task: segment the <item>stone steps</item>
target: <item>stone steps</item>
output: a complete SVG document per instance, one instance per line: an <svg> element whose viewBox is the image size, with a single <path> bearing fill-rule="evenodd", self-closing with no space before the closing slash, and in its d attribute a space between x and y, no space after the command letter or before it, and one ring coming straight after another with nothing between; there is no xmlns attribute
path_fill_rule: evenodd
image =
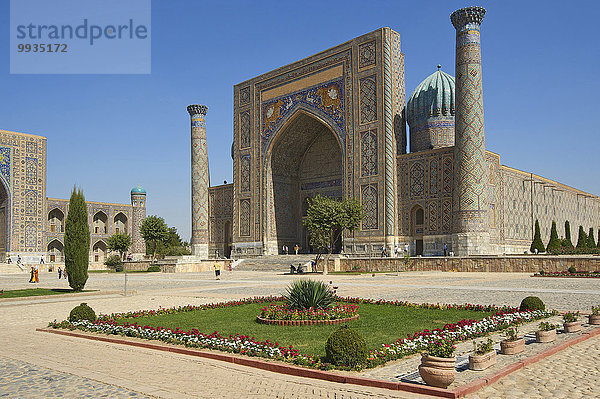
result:
<svg viewBox="0 0 600 399"><path fill-rule="evenodd" d="M252 271L270 271L289 272L291 264L297 267L299 263L303 265L308 262L315 259L315 255L307 254L302 255L285 255L267 256L245 259L235 267L235 270Z"/></svg>
<svg viewBox="0 0 600 399"><path fill-rule="evenodd" d="M4 263L0 263L0 274L9 274L26 273L28 272L24 265L23 268L22 270L17 264L11 263L12 264Z"/></svg>

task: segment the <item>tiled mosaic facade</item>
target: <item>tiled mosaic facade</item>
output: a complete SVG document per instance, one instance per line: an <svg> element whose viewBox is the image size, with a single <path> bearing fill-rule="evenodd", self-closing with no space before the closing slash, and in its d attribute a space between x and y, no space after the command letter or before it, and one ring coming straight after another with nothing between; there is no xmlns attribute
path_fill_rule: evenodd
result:
<svg viewBox="0 0 600 399"><path fill-rule="evenodd" d="M4 261L9 256L14 262L19 255L24 263L39 263L42 257L47 262L63 262L64 225L68 211L69 199L55 199L46 197L46 137L0 130L0 227L0 260ZM90 262L102 262L107 254L106 239L115 232L126 232L131 235L133 240L132 253L145 253L145 245L139 234L139 226L145 215L145 192L137 202L138 206L123 204L114 204L94 202L87 202L91 237Z"/></svg>
<svg viewBox="0 0 600 399"><path fill-rule="evenodd" d="M209 214L208 204L209 170L207 148L205 115L207 111L207 107L203 105L189 105L187 109L191 119L191 185L192 207L192 219L191 244L192 254L207 260L209 253L209 228L208 224Z"/></svg>
<svg viewBox="0 0 600 399"><path fill-rule="evenodd" d="M231 253L232 235L233 201L233 184L226 184L218 186L209 187L209 229L210 243L209 252L210 256L220 257L224 256L229 257Z"/></svg>
<svg viewBox="0 0 600 399"><path fill-rule="evenodd" d="M405 111L404 56L400 50L400 36L390 29L383 28L333 48L241 83L234 87L234 141L232 155L234 166L234 184L210 189L210 204L217 203L217 192L231 192L231 215L210 205L211 248L229 248L222 224L231 221L233 257L280 253L281 246L299 244L304 253L308 248L308 236L302 225L308 199L320 194L335 198L354 198L362 203L365 216L358 231L345 235L342 250L347 253L364 254L409 245L412 254L441 255L444 248L459 255L521 253L529 247L535 218L541 222L543 239L547 242L551 220L557 220L560 235L565 220L571 220L573 238L578 226L600 228L600 198L555 182L501 165L499 155L485 150L479 27L485 11L479 7L456 11L451 18L457 32L457 79L439 70L428 78L441 80L434 91L426 94L439 105L420 104L411 125L411 153L407 154Z"/></svg>

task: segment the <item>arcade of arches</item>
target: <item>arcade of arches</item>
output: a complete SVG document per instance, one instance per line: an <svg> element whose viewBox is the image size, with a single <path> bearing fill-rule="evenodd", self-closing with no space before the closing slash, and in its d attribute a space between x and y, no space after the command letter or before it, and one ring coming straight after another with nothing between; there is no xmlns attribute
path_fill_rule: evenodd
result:
<svg viewBox="0 0 600 399"><path fill-rule="evenodd" d="M302 217L306 214L307 200L319 194L335 198L342 198L342 189L343 165L341 148L332 130L320 120L304 111L298 111L279 132L272 146L268 174L268 198L269 210L268 231L269 241L277 246L277 249L271 247L271 252L280 252L283 245L293 248L297 244L304 249L309 248L307 232L302 223Z"/></svg>

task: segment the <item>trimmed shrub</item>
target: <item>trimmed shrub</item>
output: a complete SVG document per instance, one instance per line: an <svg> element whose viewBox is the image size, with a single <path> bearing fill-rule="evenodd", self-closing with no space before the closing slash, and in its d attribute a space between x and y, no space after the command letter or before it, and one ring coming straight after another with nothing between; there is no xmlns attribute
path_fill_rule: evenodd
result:
<svg viewBox="0 0 600 399"><path fill-rule="evenodd" d="M568 272L572 274L575 274L577 271L575 267L573 266L572 266L568 268Z"/></svg>
<svg viewBox="0 0 600 399"><path fill-rule="evenodd" d="M558 237L556 223L554 220L552 223L550 238L546 250L549 253L556 253L560 251L561 249L561 241Z"/></svg>
<svg viewBox="0 0 600 399"><path fill-rule="evenodd" d="M588 235L588 240L587 247L590 248L594 248L596 247L596 243L594 237L594 232L592 227L590 227Z"/></svg>
<svg viewBox="0 0 600 399"><path fill-rule="evenodd" d="M540 229L539 224L539 222L536 218L535 224L535 228L534 239L530 247L530 252L534 253L538 252L539 253L545 252L545 247L541 239Z"/></svg>
<svg viewBox="0 0 600 399"><path fill-rule="evenodd" d="M330 287L322 281L308 280L298 280L291 283L287 288L287 293L284 297L288 309L298 310L302 310L311 308L316 309L325 309L330 307L334 302L334 294Z"/></svg>
<svg viewBox="0 0 600 399"><path fill-rule="evenodd" d="M88 303L81 303L81 304L73 308L70 313L68 320L72 322L74 321L85 320L83 319L93 322L96 320L96 315L93 309L86 304Z"/></svg>
<svg viewBox="0 0 600 399"><path fill-rule="evenodd" d="M588 242L587 236L584 231L583 226L580 225L579 228L577 246L576 244L576 248L581 249L583 249L587 247L587 240Z"/></svg>
<svg viewBox="0 0 600 399"><path fill-rule="evenodd" d="M108 267L113 269L117 272L122 272L123 270L123 262L120 256L118 255L111 255L105 260L104 264Z"/></svg>
<svg viewBox="0 0 600 399"><path fill-rule="evenodd" d="M531 310L545 310L545 305L542 300L538 297L533 296L529 296L525 298L521 301L520 307L520 311Z"/></svg>
<svg viewBox="0 0 600 399"><path fill-rule="evenodd" d="M346 325L335 331L328 337L325 348L326 356L327 361L338 366L345 366L351 368L358 368L365 363L368 354L364 338L354 330Z"/></svg>
<svg viewBox="0 0 600 399"><path fill-rule="evenodd" d="M562 241L562 245L567 249L571 249L574 248L574 247L571 240L571 233L569 220L565 221L565 237Z"/></svg>
<svg viewBox="0 0 600 399"><path fill-rule="evenodd" d="M152 265L148 267L147 271L150 272L161 272L161 270L160 266L156 265Z"/></svg>

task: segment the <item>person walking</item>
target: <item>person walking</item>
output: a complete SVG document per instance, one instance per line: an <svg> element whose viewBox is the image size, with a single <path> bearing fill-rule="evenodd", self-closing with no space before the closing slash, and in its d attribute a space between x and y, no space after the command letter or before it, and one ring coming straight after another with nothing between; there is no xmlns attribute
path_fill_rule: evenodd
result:
<svg viewBox="0 0 600 399"><path fill-rule="evenodd" d="M443 245L443 249L444 257L448 256L447 255L447 245L445 242Z"/></svg>
<svg viewBox="0 0 600 399"><path fill-rule="evenodd" d="M44 263L44 259L42 256L40 259L40 264L44 264L45 262Z"/></svg>
<svg viewBox="0 0 600 399"><path fill-rule="evenodd" d="M62 270L60 266L58 268L58 279L61 279L62 275Z"/></svg>
<svg viewBox="0 0 600 399"><path fill-rule="evenodd" d="M30 273L30 278L29 283L33 283L35 282L34 279L34 268L32 265Z"/></svg>
<svg viewBox="0 0 600 399"><path fill-rule="evenodd" d="M298 255L298 252L300 248L298 244L296 244L294 248L295 252L295 255Z"/></svg>
<svg viewBox="0 0 600 399"><path fill-rule="evenodd" d="M221 266L219 262L215 262L213 267L214 267L215 274L216 280L220 280L220 278Z"/></svg>
<svg viewBox="0 0 600 399"><path fill-rule="evenodd" d="M37 267L34 268L33 280L34 280L33 282L35 283L39 283L39 271Z"/></svg>

